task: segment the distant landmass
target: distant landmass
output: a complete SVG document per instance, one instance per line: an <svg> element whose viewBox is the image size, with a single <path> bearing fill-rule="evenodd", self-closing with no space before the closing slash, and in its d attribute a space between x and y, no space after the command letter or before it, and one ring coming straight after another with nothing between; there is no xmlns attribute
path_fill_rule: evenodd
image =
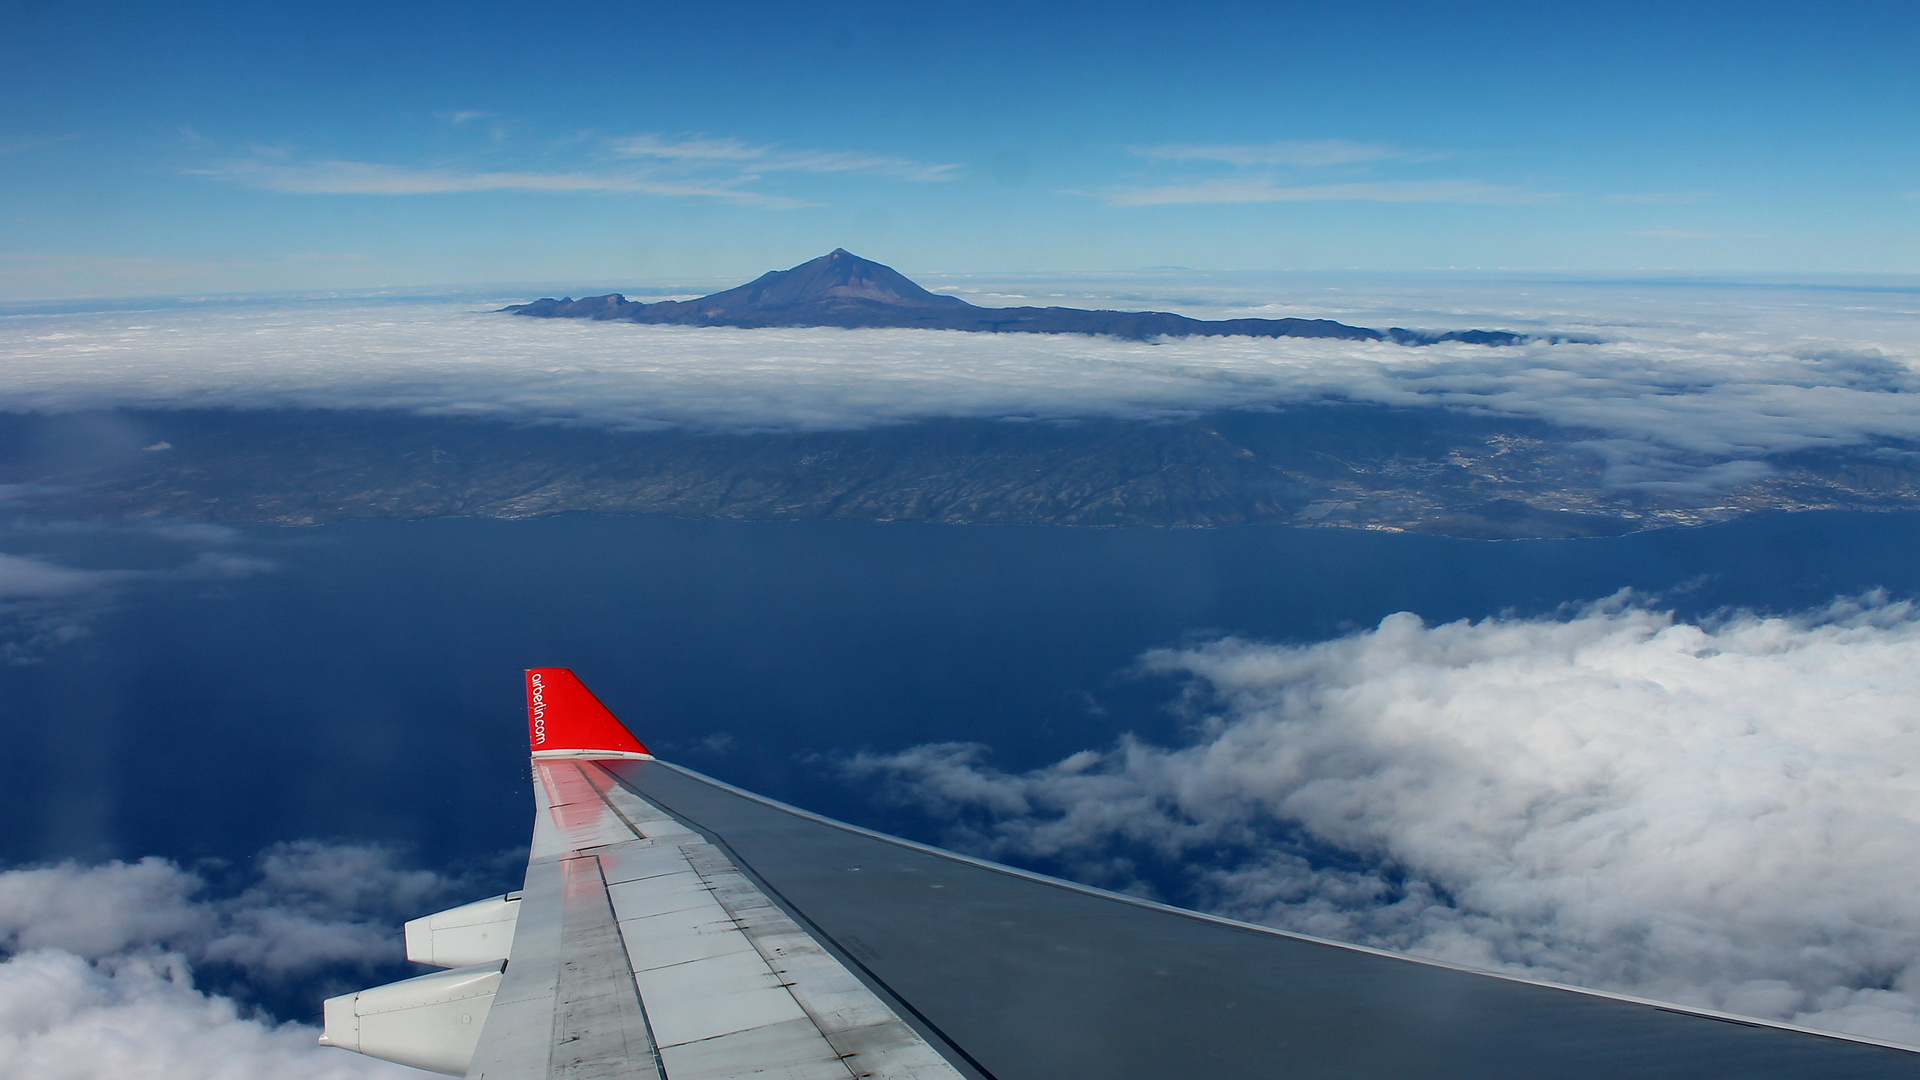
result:
<svg viewBox="0 0 1920 1080"><path fill-rule="evenodd" d="M103 409L68 413L0 412L0 506L85 518L168 518L308 524L354 518L527 517L573 512L749 519L833 519L1088 526L1210 527L1258 522L1422 532L1469 538L1586 537L1698 524L1766 510L1920 510L1920 439L1775 453L1742 466L1749 479L1724 489L1615 484L1606 432L1462 410L1319 401L1233 409L1180 419L1087 418L1054 421L933 418L846 431L638 431L363 409ZM1489 330L1427 336L1304 319L1201 321L1164 313L980 307L927 291L887 267L841 251L699 300L640 305L616 296L539 302L510 309L521 314L725 326L913 326L971 330L1118 334L1127 337L1248 334L1420 342L1447 340L1513 344L1521 335ZM1724 461L1692 455L1675 463L1708 471Z"/></svg>
<svg viewBox="0 0 1920 1080"><path fill-rule="evenodd" d="M1920 509L1920 443L1804 451L1770 458L1768 475L1715 495L1624 489L1608 485L1596 432L1448 410L1323 403L1219 413L1178 422L1100 419L1053 423L948 418L851 431L761 433L638 432L363 410L114 410L61 414L0 413L0 505L82 517L156 517L305 524L356 518L525 517L571 512L747 519L835 519L1090 526L1222 526L1256 522L1413 531L1476 538L1599 536L1722 520L1758 510Z"/></svg>
<svg viewBox="0 0 1920 1080"><path fill-rule="evenodd" d="M961 331L1104 335L1133 340L1198 336L1291 337L1383 341L1413 346L1455 341L1497 347L1530 341L1529 335L1497 330L1431 332L1394 327L1383 331L1319 318L1199 320L1167 312L1135 312L1054 307L979 307L957 297L932 293L888 266L838 250L783 271L772 271L749 283L688 301L636 302L616 293L579 299L547 298L500 309L518 315L552 318L582 318L643 323L754 328L785 327L912 328Z"/></svg>

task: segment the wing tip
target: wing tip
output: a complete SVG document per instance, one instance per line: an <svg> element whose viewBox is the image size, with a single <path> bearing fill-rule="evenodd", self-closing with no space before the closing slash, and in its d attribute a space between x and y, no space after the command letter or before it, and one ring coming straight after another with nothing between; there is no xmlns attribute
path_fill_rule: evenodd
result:
<svg viewBox="0 0 1920 1080"><path fill-rule="evenodd" d="M530 668L525 671L530 752L536 757L582 757L589 756L652 757L648 750L581 681L569 668Z"/></svg>

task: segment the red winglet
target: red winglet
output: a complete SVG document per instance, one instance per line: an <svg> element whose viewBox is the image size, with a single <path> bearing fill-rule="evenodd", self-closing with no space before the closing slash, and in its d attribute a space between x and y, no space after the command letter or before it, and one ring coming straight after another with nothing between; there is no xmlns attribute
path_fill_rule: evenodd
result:
<svg viewBox="0 0 1920 1080"><path fill-rule="evenodd" d="M614 754L649 754L647 750L609 710L592 694L570 670L562 668L527 669L526 678L530 748L534 754L577 754L599 752Z"/></svg>

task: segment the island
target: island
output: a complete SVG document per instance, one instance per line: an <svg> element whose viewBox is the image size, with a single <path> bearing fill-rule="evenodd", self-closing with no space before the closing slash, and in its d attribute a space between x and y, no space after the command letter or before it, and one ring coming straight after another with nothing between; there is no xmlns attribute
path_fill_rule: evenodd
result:
<svg viewBox="0 0 1920 1080"><path fill-rule="evenodd" d="M500 309L514 315L680 325L752 328L788 327L905 328L977 332L1100 335L1132 340L1201 336L1289 337L1381 341L1413 346L1452 342L1505 347L1533 340L1527 335L1500 330L1424 331L1395 327L1383 331L1329 320L1303 318L1200 320L1168 312L1096 310L1061 307L981 307L954 296L933 293L888 266L838 250L786 270L771 271L747 284L687 301L637 302L617 293L581 298L545 298Z"/></svg>
<svg viewBox="0 0 1920 1080"><path fill-rule="evenodd" d="M1451 410L1327 402L1230 411L1170 423L1100 417L1053 423L947 418L848 431L707 433L675 430L631 431L357 409L119 409L53 414L0 412L0 492L13 509L84 518L159 518L305 525L359 518L532 517L571 512L744 519L823 519L1109 527L1206 527L1268 522L1314 527L1402 530L1480 539L1599 536L1718 521L1761 510L1920 510L1920 446L1907 442L1772 455L1765 475L1722 492L1693 494L1610 486L1592 431Z"/></svg>

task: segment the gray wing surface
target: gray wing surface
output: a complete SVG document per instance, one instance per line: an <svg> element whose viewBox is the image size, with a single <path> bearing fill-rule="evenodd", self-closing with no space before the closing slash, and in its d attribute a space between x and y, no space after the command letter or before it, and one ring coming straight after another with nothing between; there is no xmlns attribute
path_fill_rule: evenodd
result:
<svg viewBox="0 0 1920 1080"><path fill-rule="evenodd" d="M946 853L819 818L657 760L588 763L671 826L693 835L826 958L865 986L885 1011L960 1074L995 1080L1206 1077L1743 1078L1920 1078L1920 1054L1894 1047L1473 972L1329 943L1155 905ZM874 1075L854 1055L851 1075ZM663 1050L666 1077L682 1078Z"/></svg>

